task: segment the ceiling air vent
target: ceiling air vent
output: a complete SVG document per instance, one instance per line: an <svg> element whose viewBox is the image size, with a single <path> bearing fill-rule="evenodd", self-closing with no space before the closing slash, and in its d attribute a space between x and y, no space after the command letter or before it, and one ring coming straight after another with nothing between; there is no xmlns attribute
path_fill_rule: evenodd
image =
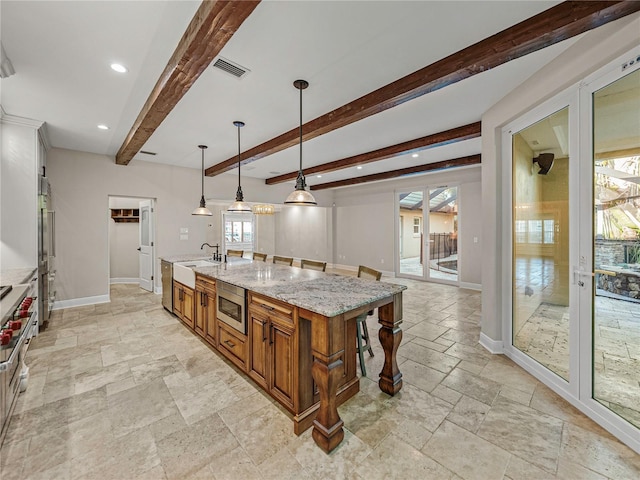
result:
<svg viewBox="0 0 640 480"><path fill-rule="evenodd" d="M148 151L140 150L139 153L142 154L154 156L158 154L156 152L152 152Z"/></svg>
<svg viewBox="0 0 640 480"><path fill-rule="evenodd" d="M241 78L251 71L235 63L221 57L218 57L214 63L213 62L213 67L217 68L234 76L238 78Z"/></svg>

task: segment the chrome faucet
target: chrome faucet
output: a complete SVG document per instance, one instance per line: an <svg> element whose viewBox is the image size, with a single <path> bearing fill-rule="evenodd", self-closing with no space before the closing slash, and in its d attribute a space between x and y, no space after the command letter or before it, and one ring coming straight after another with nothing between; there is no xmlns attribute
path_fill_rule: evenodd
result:
<svg viewBox="0 0 640 480"><path fill-rule="evenodd" d="M212 254L212 260L215 261L221 261L222 259L220 254L219 253L219 244L213 245L211 245L205 242L201 246L201 250L203 250L205 245L211 248L215 248L216 250L214 254Z"/></svg>

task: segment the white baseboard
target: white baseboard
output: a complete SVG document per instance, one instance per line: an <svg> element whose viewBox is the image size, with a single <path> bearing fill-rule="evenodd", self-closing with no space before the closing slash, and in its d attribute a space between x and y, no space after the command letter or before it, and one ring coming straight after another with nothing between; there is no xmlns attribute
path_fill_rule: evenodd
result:
<svg viewBox="0 0 640 480"><path fill-rule="evenodd" d="M116 277L114 278L110 278L110 284L138 284L139 282L139 278Z"/></svg>
<svg viewBox="0 0 640 480"><path fill-rule="evenodd" d="M358 268L350 265L334 264L330 265L327 266L330 266L332 268L349 271L357 272L358 270Z"/></svg>
<svg viewBox="0 0 640 480"><path fill-rule="evenodd" d="M56 300L53 307L53 310L57 310L75 307L97 304L106 303L110 301L110 295L100 295L98 296L84 297L80 298L65 300Z"/></svg>
<svg viewBox="0 0 640 480"><path fill-rule="evenodd" d="M163 291L163 289L161 285L159 286L155 285L157 286L154 286L154 293L160 295L162 295Z"/></svg>
<svg viewBox="0 0 640 480"><path fill-rule="evenodd" d="M328 264L327 267L354 272L358 272L358 268L357 266L338 264ZM393 271L388 271L376 269L377 270L381 272L383 276L391 277L395 277L395 272Z"/></svg>
<svg viewBox="0 0 640 480"><path fill-rule="evenodd" d="M460 282L459 287L462 288L479 291L482 291L482 286L481 284L466 282Z"/></svg>
<svg viewBox="0 0 640 480"><path fill-rule="evenodd" d="M503 342L500 340L494 340L489 337L484 333L480 333L480 337L479 342L486 350L493 354L500 354L504 353Z"/></svg>

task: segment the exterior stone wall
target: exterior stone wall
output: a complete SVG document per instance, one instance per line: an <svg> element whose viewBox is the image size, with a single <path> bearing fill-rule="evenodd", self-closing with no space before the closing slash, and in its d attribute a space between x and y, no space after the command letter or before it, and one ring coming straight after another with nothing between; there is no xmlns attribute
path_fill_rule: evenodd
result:
<svg viewBox="0 0 640 480"><path fill-rule="evenodd" d="M596 269L603 265L620 265L625 263L625 246L630 247L637 247L640 243L638 240L611 240L599 239L595 241L595 261Z"/></svg>
<svg viewBox="0 0 640 480"><path fill-rule="evenodd" d="M639 273L627 272L623 273L617 272L616 276L612 276L601 274L596 275L597 288L620 295L636 299L640 298L640 280Z"/></svg>

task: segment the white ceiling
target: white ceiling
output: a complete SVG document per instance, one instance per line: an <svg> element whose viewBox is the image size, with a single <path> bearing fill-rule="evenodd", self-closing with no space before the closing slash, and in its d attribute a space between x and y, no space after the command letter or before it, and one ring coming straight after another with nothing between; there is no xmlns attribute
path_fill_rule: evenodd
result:
<svg viewBox="0 0 640 480"><path fill-rule="evenodd" d="M412 1L263 1L224 47L220 55L251 70L242 80L209 67L143 147L158 156L138 155L133 159L200 169L199 143L209 144L204 166L211 166L237 154L237 133L232 121L243 120L242 149L247 150L299 125L299 93L291 83L301 77L311 84L303 93L303 121L310 120L559 3L555 1L444 2ZM4 1L0 2L1 41L17 73L1 82L1 103L6 113L47 121L52 146L115 156L200 2L187 1ZM305 167L343 158L481 120L481 113L574 42L573 38L304 143L303 160ZM348 169L306 179L310 185L480 153L480 139L423 151L417 159L408 155L366 165L362 170ZM241 174L262 179L297 170L299 159L297 145L243 167ZM117 60L130 70L124 75L113 72L108 66ZM110 125L110 131L97 130L98 123Z"/></svg>

